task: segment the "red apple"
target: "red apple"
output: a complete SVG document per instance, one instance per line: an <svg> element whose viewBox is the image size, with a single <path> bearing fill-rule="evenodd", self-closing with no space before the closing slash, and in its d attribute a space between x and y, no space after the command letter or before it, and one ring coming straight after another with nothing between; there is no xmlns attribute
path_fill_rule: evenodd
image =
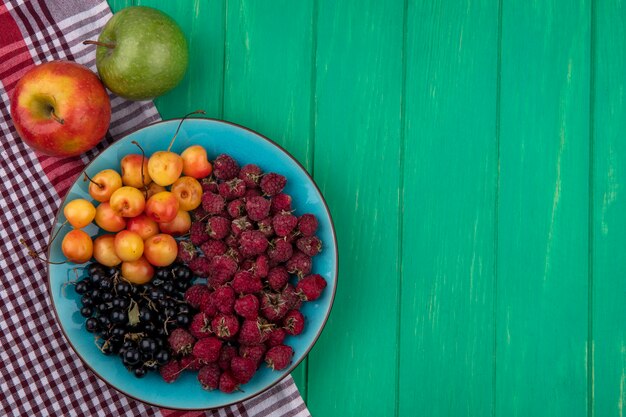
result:
<svg viewBox="0 0 626 417"><path fill-rule="evenodd" d="M111 108L109 98L102 84L96 75L86 67L76 63L65 61L52 61L33 67L18 82L11 98L11 115L18 134L28 145L48 155L63 157L78 155L94 147L104 136L108 129L111 115Z"/></svg>

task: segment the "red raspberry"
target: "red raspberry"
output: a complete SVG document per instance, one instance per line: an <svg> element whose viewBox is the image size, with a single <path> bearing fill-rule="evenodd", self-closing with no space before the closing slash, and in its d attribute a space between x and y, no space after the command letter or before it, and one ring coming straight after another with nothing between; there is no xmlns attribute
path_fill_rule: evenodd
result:
<svg viewBox="0 0 626 417"><path fill-rule="evenodd" d="M271 347L283 344L285 338L287 334L287 332L282 328L274 328L270 333L268 339L266 343L268 347Z"/></svg>
<svg viewBox="0 0 626 417"><path fill-rule="evenodd" d="M272 237L274 234L274 230L272 224L272 217L267 217L262 220L258 221L257 224L258 230L262 233L268 238Z"/></svg>
<svg viewBox="0 0 626 417"><path fill-rule="evenodd" d="M216 256L211 260L210 267L209 285L214 288L224 284L231 280L237 270L237 265L236 261L226 254Z"/></svg>
<svg viewBox="0 0 626 417"><path fill-rule="evenodd" d="M212 295L213 300L219 311L224 314L232 314L234 311L235 295L235 291L229 286L222 286L218 287Z"/></svg>
<svg viewBox="0 0 626 417"><path fill-rule="evenodd" d="M243 216L232 220L231 224L231 228L232 234L236 236L240 236L242 232L247 230L251 230L253 226L247 216Z"/></svg>
<svg viewBox="0 0 626 417"><path fill-rule="evenodd" d="M265 198L260 196L250 197L246 198L246 211L250 219L254 221L259 221L263 219L269 215L270 211L271 204L269 200Z"/></svg>
<svg viewBox="0 0 626 417"><path fill-rule="evenodd" d="M257 257L253 267L253 273L257 276L261 278L267 277L269 270L269 259L266 255L262 254Z"/></svg>
<svg viewBox="0 0 626 417"><path fill-rule="evenodd" d="M185 356L180 359L180 364L181 370L191 370L193 371L201 369L202 363L192 354L189 355Z"/></svg>
<svg viewBox="0 0 626 417"><path fill-rule="evenodd" d="M248 188L244 196L245 197L247 198L257 196L261 196L262 194L261 190L257 188Z"/></svg>
<svg viewBox="0 0 626 417"><path fill-rule="evenodd" d="M234 178L238 175L239 171L239 167L236 161L230 156L225 154L220 154L215 160L213 166L213 173L216 178L222 180L229 180Z"/></svg>
<svg viewBox="0 0 626 417"><path fill-rule="evenodd" d="M238 389L239 385L238 381L235 378L229 371L226 371L221 374L219 382L219 391L226 393L231 393L237 389Z"/></svg>
<svg viewBox="0 0 626 417"><path fill-rule="evenodd" d="M211 239L206 242L200 246L201 251L203 252L205 256L208 260L212 260L216 256L225 254L227 250L227 246L224 242L220 240Z"/></svg>
<svg viewBox="0 0 626 417"><path fill-rule="evenodd" d="M290 274L295 274L300 278L305 275L309 274L311 272L312 264L311 258L303 253L299 251L295 251L291 258L287 261L286 265L287 269Z"/></svg>
<svg viewBox="0 0 626 417"><path fill-rule="evenodd" d="M190 353L193 345L195 341L195 339L190 333L185 330L181 328L176 328L171 333L168 338L168 342L170 347L174 353L184 356Z"/></svg>
<svg viewBox="0 0 626 417"><path fill-rule="evenodd" d="M216 307L211 291L204 297L203 297L198 307L199 310L205 314L210 318L215 316L218 312L217 305Z"/></svg>
<svg viewBox="0 0 626 417"><path fill-rule="evenodd" d="M262 171L257 165L251 164L247 164L242 167L237 177L244 181L246 187L250 188L254 188L258 187L262 175Z"/></svg>
<svg viewBox="0 0 626 417"><path fill-rule="evenodd" d="M231 361L231 371L236 380L243 384L244 384L250 381L254 375L257 367L255 362L253 359L236 356Z"/></svg>
<svg viewBox="0 0 626 417"><path fill-rule="evenodd" d="M288 211L288 212L292 210L292 199L290 195L282 193L279 193L271 198L271 207L270 214L276 214L282 211Z"/></svg>
<svg viewBox="0 0 626 417"><path fill-rule="evenodd" d="M258 298L252 294L248 294L243 296L236 300L234 305L234 309L237 314L245 319L251 320L255 320L258 316L260 304Z"/></svg>
<svg viewBox="0 0 626 417"><path fill-rule="evenodd" d="M274 216L272 220L272 224L275 234L279 236L286 236L290 234L294 229L298 222L298 218L289 212L280 212Z"/></svg>
<svg viewBox="0 0 626 417"><path fill-rule="evenodd" d="M177 379L180 374L182 370L178 361L172 359L171 361L160 367L159 371L161 376L165 381L169 383L173 382Z"/></svg>
<svg viewBox="0 0 626 417"><path fill-rule="evenodd" d="M247 345L258 344L266 342L269 332L275 327L263 319L260 318L255 320L244 320L240 327L238 341L240 344Z"/></svg>
<svg viewBox="0 0 626 417"><path fill-rule="evenodd" d="M203 243L207 241L209 237L206 232L206 224L202 222L193 222L190 229L190 240L194 245L199 246Z"/></svg>
<svg viewBox="0 0 626 417"><path fill-rule="evenodd" d="M233 346L229 345L223 345L223 346L220 352L220 356L217 363L218 363L220 369L224 371L230 369L230 365L233 357L237 356L237 348Z"/></svg>
<svg viewBox="0 0 626 417"><path fill-rule="evenodd" d="M214 216L208 219L206 227L206 232L208 237L219 240L225 238L229 234L230 230L230 222L227 218L219 216Z"/></svg>
<svg viewBox="0 0 626 417"><path fill-rule="evenodd" d="M301 238L296 241L296 245L299 250L305 254L311 257L316 255L321 252L322 244L321 240L316 236L306 236Z"/></svg>
<svg viewBox="0 0 626 417"><path fill-rule="evenodd" d="M259 292L263 289L263 285L260 278L248 271L243 270L236 273L233 279L232 283L232 287L235 292L239 294L251 294Z"/></svg>
<svg viewBox="0 0 626 417"><path fill-rule="evenodd" d="M236 199L228 203L227 210L227 211L230 217L234 219L242 216L246 213L245 208L246 204L243 199Z"/></svg>
<svg viewBox="0 0 626 417"><path fill-rule="evenodd" d="M184 297L188 304L194 308L198 308L204 297L208 297L210 295L210 291L206 285L198 284L194 284L185 291Z"/></svg>
<svg viewBox="0 0 626 417"><path fill-rule="evenodd" d="M266 237L260 232L256 230L249 230L242 232L239 241L239 249L241 253L244 257L248 257L258 255L262 253L266 250L268 246L268 242Z"/></svg>
<svg viewBox="0 0 626 417"><path fill-rule="evenodd" d="M287 367L290 363L294 353L292 347L285 345L279 345L273 347L269 349L265 355L265 361L270 368L274 370L281 370Z"/></svg>
<svg viewBox="0 0 626 417"><path fill-rule="evenodd" d="M242 261L240 265L240 270L249 272L254 273L255 262L252 258L247 258Z"/></svg>
<svg viewBox="0 0 626 417"><path fill-rule="evenodd" d="M246 191L246 187L244 182L238 178L234 178L234 179L224 182L218 185L218 191L221 196L228 201L233 200L237 198L243 197Z"/></svg>
<svg viewBox="0 0 626 417"><path fill-rule="evenodd" d="M312 214L304 214L298 218L298 229L303 236L313 236L317 230L318 226L318 222L316 217Z"/></svg>
<svg viewBox="0 0 626 417"><path fill-rule="evenodd" d="M207 258L203 256L199 256L189 262L188 265L194 275L198 277L204 278L209 275L210 267L210 262Z"/></svg>
<svg viewBox="0 0 626 417"><path fill-rule="evenodd" d="M269 196L273 196L280 193L284 188L287 182L286 178L282 175L275 173L268 173L263 176L260 182L260 187L264 194Z"/></svg>
<svg viewBox="0 0 626 417"><path fill-rule="evenodd" d="M211 192L212 193L217 193L218 191L218 185L216 179L212 176L205 178L201 180L201 184L203 191L203 193Z"/></svg>
<svg viewBox="0 0 626 417"><path fill-rule="evenodd" d="M299 335L303 331L305 323L305 319L303 315L300 311L296 310L289 310L285 316L282 323L284 328L286 332L292 335Z"/></svg>
<svg viewBox="0 0 626 417"><path fill-rule="evenodd" d="M281 292L281 294L287 305L289 309L294 309L299 310L301 306L303 301L296 289L291 283L288 283Z"/></svg>
<svg viewBox="0 0 626 417"><path fill-rule="evenodd" d="M221 372L220 367L215 363L209 363L200 368L197 377L203 389L208 390L214 390L219 387L219 383Z"/></svg>
<svg viewBox="0 0 626 417"><path fill-rule="evenodd" d="M293 253L293 248L291 243L287 242L285 238L278 238L273 240L267 252L269 259L278 263L286 262L292 257Z"/></svg>
<svg viewBox="0 0 626 417"><path fill-rule="evenodd" d="M260 298L260 308L259 310L262 316L272 322L275 322L283 318L289 309L289 307L284 299L280 293L264 292Z"/></svg>
<svg viewBox="0 0 626 417"><path fill-rule="evenodd" d="M197 221L205 221L207 217L208 218L209 214L205 211L201 205L200 206L190 212L191 217L192 221L196 222Z"/></svg>
<svg viewBox="0 0 626 417"><path fill-rule="evenodd" d="M280 291L284 288L287 283L289 279L289 274L284 266L278 266L270 269L267 279L269 285L272 289L276 291Z"/></svg>
<svg viewBox="0 0 626 417"><path fill-rule="evenodd" d="M214 317L211 323L212 330L216 336L222 339L229 340L233 339L237 334L239 330L239 321L235 315L226 315L222 314Z"/></svg>
<svg viewBox="0 0 626 417"><path fill-rule="evenodd" d="M207 214L215 215L220 213L224 209L225 203L224 199L221 195L210 192L204 192L201 199L203 208Z"/></svg>
<svg viewBox="0 0 626 417"><path fill-rule="evenodd" d="M193 349L193 354L199 362L204 363L215 362L218 360L221 347L223 342L216 337L211 336L199 340L194 344Z"/></svg>
<svg viewBox="0 0 626 417"><path fill-rule="evenodd" d="M239 350L239 356L246 357L252 359L255 363L257 367L260 365L264 358L265 354L267 350L265 344L260 344L244 345L240 345Z"/></svg>
<svg viewBox="0 0 626 417"><path fill-rule="evenodd" d="M234 248L238 247L239 243L237 236L231 234L225 238L224 241L229 248Z"/></svg>
<svg viewBox="0 0 626 417"><path fill-rule="evenodd" d="M242 263L244 259L242 254L235 248L229 248L226 254L228 256L236 263L238 264L238 265Z"/></svg>
<svg viewBox="0 0 626 417"><path fill-rule="evenodd" d="M199 312L193 316L191 323L189 327L189 331L195 338L200 339L204 338L209 336L211 332L210 318L207 314L203 312Z"/></svg>
<svg viewBox="0 0 626 417"><path fill-rule="evenodd" d="M327 285L326 281L321 275L317 274L312 274L314 275L309 275L300 280L296 286L296 290L301 296L304 301L311 301L315 300L319 298L322 292Z"/></svg>
<svg viewBox="0 0 626 417"><path fill-rule="evenodd" d="M178 241L178 249L176 261L183 263L188 263L192 261L197 255L196 248L189 240Z"/></svg>

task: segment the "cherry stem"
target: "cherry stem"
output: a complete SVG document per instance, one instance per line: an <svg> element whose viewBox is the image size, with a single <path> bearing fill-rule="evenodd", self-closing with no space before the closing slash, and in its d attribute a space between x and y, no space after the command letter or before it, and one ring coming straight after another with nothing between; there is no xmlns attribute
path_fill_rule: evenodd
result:
<svg viewBox="0 0 626 417"><path fill-rule="evenodd" d="M95 182L85 171L84 176L84 177L92 183L94 184L101 189L105 187L101 184L97 182Z"/></svg>
<svg viewBox="0 0 626 417"><path fill-rule="evenodd" d="M86 40L82 42L85 45L93 45L102 46L111 49L113 49L117 46L114 44L101 42L97 41L90 40Z"/></svg>
<svg viewBox="0 0 626 417"><path fill-rule="evenodd" d="M54 108L53 107L50 111L50 114L51 118L57 122L62 125L64 124L64 119L55 114Z"/></svg>
<svg viewBox="0 0 626 417"><path fill-rule="evenodd" d="M26 247L28 251L28 253L32 258L37 259L50 264L59 265L67 263L65 262L53 262L41 257L40 256L37 252L32 249L22 237L19 242Z"/></svg>
<svg viewBox="0 0 626 417"><path fill-rule="evenodd" d="M144 176L144 164L143 162L145 158L145 152L144 150L138 142L133 140L131 143L135 145L140 149L142 154L141 173L141 177L144 189L145 198L147 201L148 197L148 188L145 181Z"/></svg>
<svg viewBox="0 0 626 417"><path fill-rule="evenodd" d="M168 148L167 147L167 151L168 153L171 149L182 125L185 120L192 115L197 114L205 114L207 113L203 110L196 110L196 111L186 114L181 120L178 126L174 136L171 141Z"/></svg>

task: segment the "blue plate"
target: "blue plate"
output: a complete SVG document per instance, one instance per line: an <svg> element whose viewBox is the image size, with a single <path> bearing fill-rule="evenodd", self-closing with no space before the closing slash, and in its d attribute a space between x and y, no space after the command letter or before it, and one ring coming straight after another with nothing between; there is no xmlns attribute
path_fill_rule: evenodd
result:
<svg viewBox="0 0 626 417"><path fill-rule="evenodd" d="M242 391L230 394L203 390L197 380L195 372L185 372L174 384L165 383L157 373L152 372L143 379L137 379L124 368L118 357L102 355L94 343L94 336L84 329L84 320L79 313L79 297L69 285L64 290L64 283L75 279L77 274L83 276L82 265L68 264L49 266L49 289L57 318L70 344L87 366L103 380L126 395L156 406L177 409L204 409L221 407L248 399L270 388L286 376L303 360L318 338L330 313L336 288L337 274L337 249L335 233L329 210L320 191L304 168L286 151L270 140L248 129L226 122L208 119L187 119L183 124L172 150L179 153L190 145L203 145L206 149L211 160L221 153L228 153L241 164L255 163L266 172L273 171L285 175L288 181L285 191L293 197L293 205L296 214L314 213L319 221L318 235L324 244L323 252L314 258L313 271L325 277L329 283L319 300L303 304L302 311L306 318L305 331L297 337L289 337L285 342L294 348L295 354L291 366L282 371L273 371L263 365L251 381L241 387ZM166 149L178 126L179 119L156 123L131 133L108 147L86 167L85 171L90 177L107 168L118 170L121 157L131 153L138 153L138 149L131 141L139 142L147 154ZM51 236L55 234L64 221L63 208L66 203L77 198L91 199L88 193L88 185L81 174L69 191L59 211ZM50 247L49 260L64 261L61 246L63 234L70 230L67 225ZM99 231L94 224L84 230L94 237Z"/></svg>

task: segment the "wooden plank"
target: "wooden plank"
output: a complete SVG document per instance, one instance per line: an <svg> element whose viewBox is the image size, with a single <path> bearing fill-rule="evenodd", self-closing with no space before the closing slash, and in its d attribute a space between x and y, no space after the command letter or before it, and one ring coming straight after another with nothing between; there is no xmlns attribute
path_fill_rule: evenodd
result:
<svg viewBox="0 0 626 417"><path fill-rule="evenodd" d="M626 196L624 192L626 184L626 142L623 137L626 127L626 104L623 93L626 86L626 5L619 1L597 1L595 13L595 66L595 89L593 135L593 262L593 321L592 325L593 341L593 417L623 417L626 399L626 247Z"/></svg>
<svg viewBox="0 0 626 417"><path fill-rule="evenodd" d="M498 2L494 0L456 0L451 3L412 1L408 3L406 58L406 104L404 182L404 212L399 384L399 415L456 416L492 416L494 337L493 321L495 249L495 207L497 175L496 107L498 36Z"/></svg>
<svg viewBox="0 0 626 417"><path fill-rule="evenodd" d="M163 119L180 117L189 112L199 109L205 110L208 117L222 118L224 51L224 7L225 0L197 0L180 2L156 0L135 0L138 5L151 6L163 11L175 20L181 27L188 41L189 53L189 64L186 75L179 85L169 92L154 101Z"/></svg>
<svg viewBox="0 0 626 417"><path fill-rule="evenodd" d="M504 1L502 11L499 223L498 234L496 372L496 416L582 416L587 414L588 250L589 105L590 1L584 0L574 1L567 5L553 0L542 2Z"/></svg>
<svg viewBox="0 0 626 417"><path fill-rule="evenodd" d="M134 5L135 0L108 0L109 7L110 7L113 13L115 13L121 9L130 6Z"/></svg>
<svg viewBox="0 0 626 417"><path fill-rule="evenodd" d="M228 1L227 18L225 86L224 103L224 118L251 128L267 136L287 149L310 171L312 167L312 145L310 104L311 100L311 87L313 28L312 22L313 12L312 2L275 1L270 3L246 0ZM291 373L302 395L306 398L306 360Z"/></svg>
<svg viewBox="0 0 626 417"><path fill-rule="evenodd" d="M399 218L401 126L403 3L368 0L319 0L318 5L318 25L316 71L315 143L314 156L315 177L329 203L337 231L340 259L339 281L334 308L323 334L309 357L308 403L313 416L393 416L396 411L398 290L400 269L399 250Z"/></svg>

